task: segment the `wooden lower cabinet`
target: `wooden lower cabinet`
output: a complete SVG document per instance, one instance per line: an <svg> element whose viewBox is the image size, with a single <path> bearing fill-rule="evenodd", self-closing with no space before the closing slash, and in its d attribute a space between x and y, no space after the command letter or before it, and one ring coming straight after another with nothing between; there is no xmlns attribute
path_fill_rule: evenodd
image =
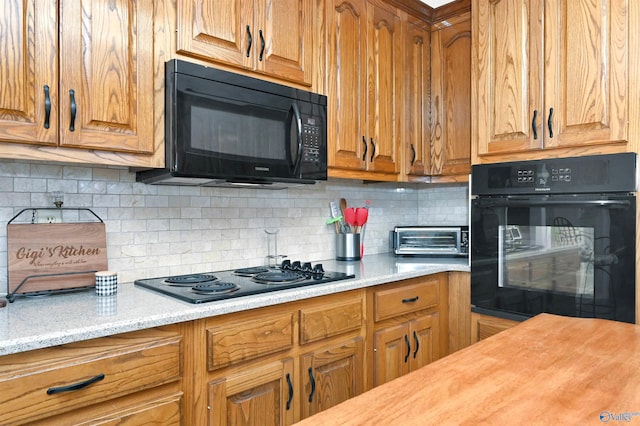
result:
<svg viewBox="0 0 640 426"><path fill-rule="evenodd" d="M373 366L370 379L373 386L380 385L417 369L443 356L448 352L447 311L448 301L447 274L437 274L374 287L368 289L367 308L371 320L372 337L370 358Z"/></svg>
<svg viewBox="0 0 640 426"><path fill-rule="evenodd" d="M492 336L500 332L519 324L520 322L476 313L471 313L471 343L475 343L479 341Z"/></svg>
<svg viewBox="0 0 640 426"><path fill-rule="evenodd" d="M182 387L183 365L183 343L182 324L134 332L79 342L0 357L0 391L3 409L0 413L0 424L44 424L125 423L129 425L173 425L182 424L183 391Z"/></svg>
<svg viewBox="0 0 640 426"><path fill-rule="evenodd" d="M277 426L294 424L294 412L293 405L294 393L293 380L294 372L293 359L289 357L284 359L264 364L258 364L251 368L237 372L213 381L209 385L209 425L244 425L257 424L267 426Z"/></svg>
<svg viewBox="0 0 640 426"><path fill-rule="evenodd" d="M443 273L251 310L0 357L1 425L97 424L156 425L288 425L336 405L369 389L429 363L445 355L448 350L448 277Z"/></svg>
<svg viewBox="0 0 640 426"><path fill-rule="evenodd" d="M301 366L302 390L300 395L301 417L305 418L342 402L363 392L364 388L364 373L363 369L364 349L364 343L362 337L358 337L326 349L322 348L301 356Z"/></svg>
<svg viewBox="0 0 640 426"><path fill-rule="evenodd" d="M438 358L439 322L439 316L437 312L419 317L408 322L380 329L374 333L374 386L380 385L417 369L429 363ZM434 347L436 350L434 355Z"/></svg>
<svg viewBox="0 0 640 426"><path fill-rule="evenodd" d="M230 425L288 425L357 395L365 390L365 321L364 290L352 291L194 321L193 336L193 350L189 359L194 371L188 378L193 412L188 414L187 424Z"/></svg>

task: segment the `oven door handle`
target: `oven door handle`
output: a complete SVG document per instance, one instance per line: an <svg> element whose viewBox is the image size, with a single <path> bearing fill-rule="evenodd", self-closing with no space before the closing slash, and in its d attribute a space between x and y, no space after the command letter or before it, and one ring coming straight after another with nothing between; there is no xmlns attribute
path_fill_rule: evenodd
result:
<svg viewBox="0 0 640 426"><path fill-rule="evenodd" d="M546 206L578 205L610 207L626 208L630 206L630 202L627 200L533 200L529 199L525 200L518 199L518 200L509 199L497 200L493 199L491 200L482 200L476 205L479 207L513 207Z"/></svg>

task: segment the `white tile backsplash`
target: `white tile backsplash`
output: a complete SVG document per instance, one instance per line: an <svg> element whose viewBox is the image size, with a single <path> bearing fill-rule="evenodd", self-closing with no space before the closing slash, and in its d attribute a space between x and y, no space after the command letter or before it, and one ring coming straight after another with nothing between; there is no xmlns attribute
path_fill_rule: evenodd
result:
<svg viewBox="0 0 640 426"><path fill-rule="evenodd" d="M351 206L364 206L366 200L371 200L369 219L365 234L365 255L388 252L388 232L396 225L463 225L468 223L467 185L408 185L399 189L392 184L366 184L359 181L337 180L279 190L153 186L135 182L135 175L126 169L107 167L86 167L10 161L0 162L0 293L7 293L7 222L23 208L53 207L51 191L64 191L64 207L90 208L106 223L109 269L119 272L120 282L162 275L209 271L263 264L267 253L265 228L278 228L278 252L290 258L311 261L334 257L335 227L324 223L330 217L329 202L345 197ZM65 210L64 221L78 220L82 213ZM21 221L30 221L30 215L26 213L20 217Z"/></svg>

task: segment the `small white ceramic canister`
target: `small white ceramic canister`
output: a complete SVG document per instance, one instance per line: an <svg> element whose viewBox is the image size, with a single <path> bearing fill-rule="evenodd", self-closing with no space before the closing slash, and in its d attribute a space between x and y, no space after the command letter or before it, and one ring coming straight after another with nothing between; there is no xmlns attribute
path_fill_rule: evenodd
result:
<svg viewBox="0 0 640 426"><path fill-rule="evenodd" d="M113 295L117 293L118 281L117 273L110 271L99 271L95 273L95 284L96 294L100 296L108 296Z"/></svg>

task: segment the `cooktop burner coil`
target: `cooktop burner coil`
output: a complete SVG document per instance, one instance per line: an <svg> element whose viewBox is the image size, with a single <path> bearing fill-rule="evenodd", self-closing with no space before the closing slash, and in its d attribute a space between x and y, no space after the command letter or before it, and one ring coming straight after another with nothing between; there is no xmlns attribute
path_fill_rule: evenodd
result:
<svg viewBox="0 0 640 426"><path fill-rule="evenodd" d="M165 279L165 283L176 286L192 286L196 284L214 281L218 279L215 275L205 274L191 274L189 275L174 276Z"/></svg>
<svg viewBox="0 0 640 426"><path fill-rule="evenodd" d="M233 272L238 275L245 276L251 276L256 274L268 272L269 270L268 268L264 267L250 267L246 268L243 268L234 270Z"/></svg>
<svg viewBox="0 0 640 426"><path fill-rule="evenodd" d="M204 283L197 284L191 288L192 292L200 294L215 294L226 293L234 291L238 289L238 287L236 284L229 282L208 282Z"/></svg>
<svg viewBox="0 0 640 426"><path fill-rule="evenodd" d="M278 271L276 272L267 272L258 274L253 277L253 280L258 283L266 284L289 283L305 279L304 275L296 272L282 271Z"/></svg>

